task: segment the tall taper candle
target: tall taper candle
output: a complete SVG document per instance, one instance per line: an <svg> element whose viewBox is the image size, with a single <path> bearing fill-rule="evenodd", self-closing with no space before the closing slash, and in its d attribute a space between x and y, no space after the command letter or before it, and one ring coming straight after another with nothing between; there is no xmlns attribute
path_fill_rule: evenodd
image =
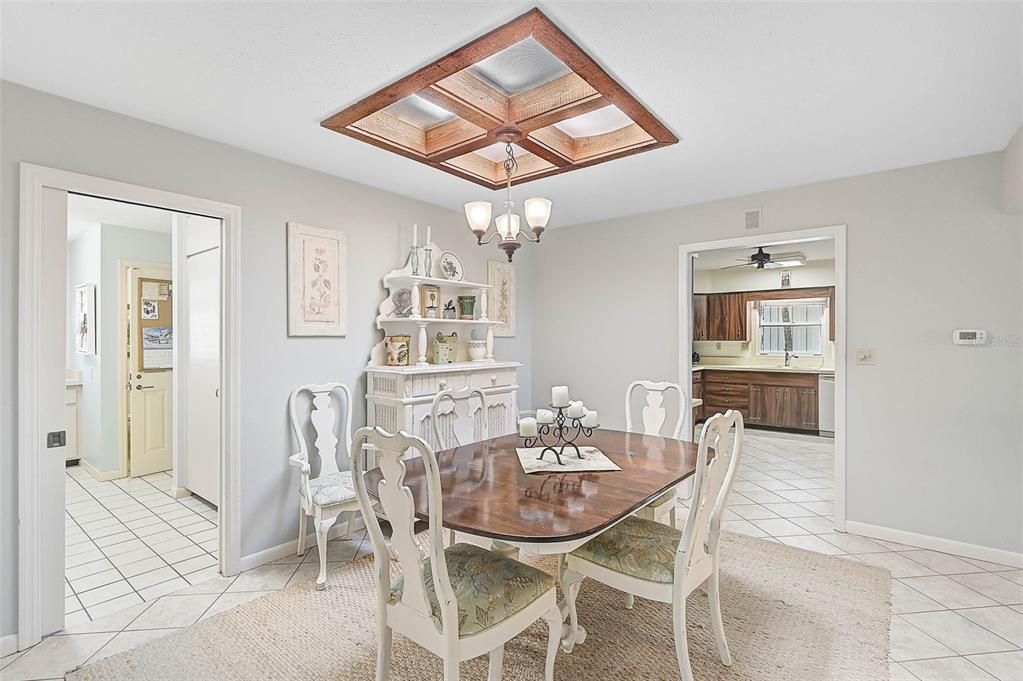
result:
<svg viewBox="0 0 1023 681"><path fill-rule="evenodd" d="M425 245L428 249L431 244L432 232L432 228L429 224L426 227L426 239Z"/></svg>
<svg viewBox="0 0 1023 681"><path fill-rule="evenodd" d="M567 407L569 404L569 391L568 386L554 386L552 389L552 406L557 407Z"/></svg>
<svg viewBox="0 0 1023 681"><path fill-rule="evenodd" d="M418 224L414 222L413 229L413 235L412 246L417 248L418 244Z"/></svg>

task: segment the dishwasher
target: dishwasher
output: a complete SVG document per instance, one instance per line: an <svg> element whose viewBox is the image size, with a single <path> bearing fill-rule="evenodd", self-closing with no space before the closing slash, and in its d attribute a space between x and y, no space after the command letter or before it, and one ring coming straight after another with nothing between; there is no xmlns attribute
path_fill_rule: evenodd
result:
<svg viewBox="0 0 1023 681"><path fill-rule="evenodd" d="M834 374L820 374L818 380L818 425L820 436L834 437L835 423L835 379Z"/></svg>

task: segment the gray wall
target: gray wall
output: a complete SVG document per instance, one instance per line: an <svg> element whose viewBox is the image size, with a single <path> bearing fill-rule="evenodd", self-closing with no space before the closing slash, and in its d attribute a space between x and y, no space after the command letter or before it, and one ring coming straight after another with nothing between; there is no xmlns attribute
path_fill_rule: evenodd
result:
<svg viewBox="0 0 1023 681"><path fill-rule="evenodd" d="M365 423L363 370L372 345L382 337L372 323L385 292L379 281L383 273L400 265L399 237L414 222L434 226L434 241L460 254L470 278L485 278L486 260L502 257L496 247L478 248L461 214L145 122L4 82L0 91L2 198L3 213L0 219L0 319L5 320L0 338L0 553L0 636L16 630L17 546L16 367L18 162L29 162L240 205L242 218L241 259L242 554L248 555L293 539L297 534L296 471L286 464L291 448L285 409L288 392L298 384L332 379L346 382L357 390L355 425ZM352 323L347 338L288 338L286 319L286 225L289 220L346 231L349 245L349 310ZM519 274L517 338L497 340L496 356L523 360L523 406L528 406L531 322L529 298L530 258L538 249L526 244L514 258ZM466 182L466 199L482 195L480 189Z"/></svg>
<svg viewBox="0 0 1023 681"><path fill-rule="evenodd" d="M87 229L74 240L68 243L68 285L67 368L80 372L82 384L79 390L77 407L78 427L78 452L80 457L87 458L100 450L101 390L102 359L98 351L103 326L97 322L100 314L101 255L102 249L100 224ZM74 294L76 287L83 284L95 284L97 300L97 318L91 321L97 333L97 354L92 355L80 354L76 351L75 314L75 303Z"/></svg>
<svg viewBox="0 0 1023 681"><path fill-rule="evenodd" d="M547 398L551 384L570 384L574 395L600 411L603 425L622 427L622 394L631 379L678 379L678 245L744 235L743 209L763 207L764 233L837 224L848 224L848 348L844 351L850 364L854 348L875 348L877 365L848 367L848 519L1017 552L1023 550L1021 402L1021 233L1019 217L1001 212L1002 155L996 153L816 184L552 231L535 255L533 287L555 292L568 280L592 305L549 305L538 295L534 312L534 403ZM951 344L951 331L958 327L987 328L994 340L988 347L959 347Z"/></svg>

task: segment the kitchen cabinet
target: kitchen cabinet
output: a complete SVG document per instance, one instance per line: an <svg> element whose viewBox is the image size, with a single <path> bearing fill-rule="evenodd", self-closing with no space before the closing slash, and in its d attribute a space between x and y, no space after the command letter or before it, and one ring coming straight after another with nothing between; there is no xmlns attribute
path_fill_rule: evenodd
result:
<svg viewBox="0 0 1023 681"><path fill-rule="evenodd" d="M708 315L708 296L705 294L694 294L693 299L693 340L699 341L708 340L708 331L707 327Z"/></svg>
<svg viewBox="0 0 1023 681"><path fill-rule="evenodd" d="M704 416L732 409L740 411L748 424L800 430L818 431L817 375L809 373L799 373L703 370Z"/></svg>
<svg viewBox="0 0 1023 681"><path fill-rule="evenodd" d="M701 371L694 371L692 374L692 389L691 400L704 399L703 375ZM703 418L703 406L693 407L693 423L699 423Z"/></svg>
<svg viewBox="0 0 1023 681"><path fill-rule="evenodd" d="M746 305L744 293L716 293L706 295L706 340L719 341L748 341Z"/></svg>

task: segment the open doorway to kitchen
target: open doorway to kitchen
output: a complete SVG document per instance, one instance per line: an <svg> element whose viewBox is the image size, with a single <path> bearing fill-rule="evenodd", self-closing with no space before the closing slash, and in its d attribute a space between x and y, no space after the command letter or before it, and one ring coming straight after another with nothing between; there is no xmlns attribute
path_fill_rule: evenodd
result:
<svg viewBox="0 0 1023 681"><path fill-rule="evenodd" d="M682 251L680 365L692 386L694 401L692 423L698 424L715 413L731 409L742 412L746 426L746 456L729 503L735 515L728 521L732 530L828 553L827 537L844 529L845 512L844 355L844 228L836 227L683 246Z"/></svg>
<svg viewBox="0 0 1023 681"><path fill-rule="evenodd" d="M204 252L219 247L219 220L203 222L163 209L73 193L67 198L67 250L68 324L65 378L65 467L64 628L80 625L218 575L219 528L216 492L219 487L219 422L215 405L217 385L203 386L180 380L192 372L190 347L197 345L219 352L219 320L193 301L216 300L216 295L189 296L197 281L176 279L174 270L189 271L190 254L173 246L181 230L203 231ZM195 410L211 413L212 423L203 423L198 437L176 438L175 424ZM208 493L206 497L192 493L189 484ZM211 271L214 284L219 281L219 267ZM213 466L186 465L193 459ZM180 252L187 263L174 263Z"/></svg>
<svg viewBox="0 0 1023 681"><path fill-rule="evenodd" d="M19 649L35 644L44 635L136 606L212 577L238 572L237 496L233 464L237 450L237 366L236 271L237 207L22 163L19 335ZM198 409L203 438L186 438L189 416Z"/></svg>

